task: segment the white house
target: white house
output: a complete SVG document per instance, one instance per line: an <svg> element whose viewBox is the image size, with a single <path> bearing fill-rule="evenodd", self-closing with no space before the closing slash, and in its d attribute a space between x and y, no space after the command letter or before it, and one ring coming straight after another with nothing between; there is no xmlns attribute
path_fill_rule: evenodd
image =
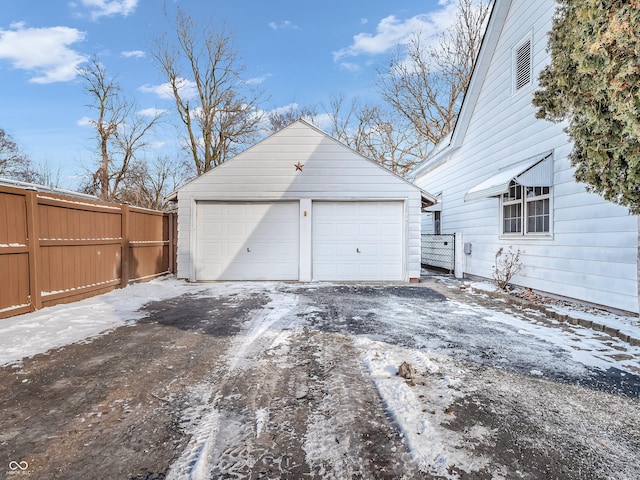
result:
<svg viewBox="0 0 640 480"><path fill-rule="evenodd" d="M523 270L512 283L541 291L634 312L638 310L637 277L638 219L623 208L587 192L584 184L576 183L568 156L573 146L563 131L564 126L535 118L535 108L531 103L539 72L550 60L546 47L555 7L555 0L496 0L468 90L455 128L450 137L414 171L417 185L438 196L439 204L431 208L423 224L423 231L432 232L438 227L442 233L461 233L467 250L462 262L465 275L491 278L497 249L510 246L523 252L521 259Z"/></svg>
<svg viewBox="0 0 640 480"><path fill-rule="evenodd" d="M414 281L420 277L420 211L422 202L432 203L436 200L414 185L347 147L307 122L299 120L189 183L176 192L178 207L178 277L193 281L220 280L293 280Z"/></svg>

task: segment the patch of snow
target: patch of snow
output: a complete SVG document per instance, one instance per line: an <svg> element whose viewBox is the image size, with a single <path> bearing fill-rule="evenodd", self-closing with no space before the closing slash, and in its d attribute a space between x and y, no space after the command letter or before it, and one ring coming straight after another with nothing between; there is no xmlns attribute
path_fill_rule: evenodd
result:
<svg viewBox="0 0 640 480"><path fill-rule="evenodd" d="M227 358L227 362L230 370L244 368L252 363L258 355L268 348L279 348L287 339L289 332L283 330L283 321L289 330L301 321L289 314L296 306L298 302L297 295L280 293L272 289L267 290L270 298L270 303L251 319L242 331L235 336ZM278 324L280 328L273 328Z"/></svg>
<svg viewBox="0 0 640 480"><path fill-rule="evenodd" d="M266 431L266 427L268 424L270 414L269 409L265 408L260 408L255 411L256 421L256 437L260 436L263 431Z"/></svg>
<svg viewBox="0 0 640 480"><path fill-rule="evenodd" d="M458 370L444 374L436 356L419 350L402 348L391 344L359 338L354 341L361 352L361 357L389 413L396 422L419 469L427 474L449 479L457 479L457 475L451 473L450 467L453 466L468 473L477 472L486 466L488 462L484 456L470 457L462 447L471 439L469 432L464 436L446 427L447 422L453 418L447 407L462 395L457 389L451 387L463 381L460 377L465 373ZM417 377L427 379L424 383L411 386L401 377L392 373L405 360L417 369ZM477 425L470 433L478 440L491 434L486 428Z"/></svg>
<svg viewBox="0 0 640 480"><path fill-rule="evenodd" d="M603 310L579 308L579 306L563 305L550 305L549 308L561 314L567 315L574 318L586 320L598 324L610 327L634 338L640 339L640 322L637 316L633 316L617 315Z"/></svg>
<svg viewBox="0 0 640 480"><path fill-rule="evenodd" d="M17 309L27 307L31 304L28 303L26 304L15 305L7 307L0 309L0 313L2 313Z"/></svg>
<svg viewBox="0 0 640 480"><path fill-rule="evenodd" d="M513 314L489 311L478 308L476 312L482 314L485 321L501 323L515 328L518 334L534 337L562 349L574 361L585 366L599 368L605 370L614 367L624 370L628 369L626 365L627 360L612 358L610 348L602 353L602 336L607 334L577 325L568 329L550 328L544 324L532 323ZM640 359L640 347L630 345L612 336L608 343L617 346L629 356L636 359ZM579 343L575 340L579 336Z"/></svg>
<svg viewBox="0 0 640 480"><path fill-rule="evenodd" d="M63 304L0 320L0 366L17 362L24 358L46 352L51 349L81 341L129 323L143 317L145 313L137 311L148 302L174 297L189 290L196 291L202 287L191 286L171 278L162 278L146 283L136 284L104 294L69 304Z"/></svg>
<svg viewBox="0 0 640 480"><path fill-rule="evenodd" d="M117 280L112 280L94 283L72 288L54 291L43 291L41 294L42 297L54 295L61 293L74 291L78 290L82 290L88 288L118 283L120 281L116 279Z"/></svg>
<svg viewBox="0 0 640 480"><path fill-rule="evenodd" d="M560 300L545 305L548 309L573 318L590 321L596 324L603 325L609 327L633 338L640 339L640 321L638 316L621 315L610 312L604 309L586 306L568 301ZM500 290L494 284L484 281L475 281L470 283L471 288L476 291L483 292L499 292Z"/></svg>
<svg viewBox="0 0 640 480"><path fill-rule="evenodd" d="M491 292L498 292L499 288L493 283L486 281L475 281L468 283L472 290Z"/></svg>
<svg viewBox="0 0 640 480"><path fill-rule="evenodd" d="M275 283L248 284L236 282L210 285L200 295L218 295L222 292L227 295L235 291L247 294L253 287L257 293L267 294L270 298L270 302L242 326L242 330L234 336L226 355L226 374L221 378L217 377L210 383L202 383L187 396L195 405L187 409L182 419L183 429L192 436L186 448L171 466L167 476L167 480L202 480L212 478L212 471L220 466L227 449L235 445L242 445L246 433L247 419L236 416L227 411L223 412L219 408L220 396L210 400L213 391L241 370L252 366L260 355L266 352L273 354L285 346L291 333L301 322L296 316L289 313L298 305L297 295L278 293ZM266 431L270 414L267 408L255 411L255 437Z"/></svg>
<svg viewBox="0 0 640 480"><path fill-rule="evenodd" d="M211 386L207 384L201 384L191 389L189 397L193 399L201 399L199 403L186 409L183 413L182 422L185 432L191 436L191 440L179 459L172 464L167 474L167 480L179 480L183 479L196 480L204 480L209 478L209 468L210 462L216 448L216 439L221 430L220 425L221 417L220 412L210 404Z"/></svg>
<svg viewBox="0 0 640 480"><path fill-rule="evenodd" d="M61 198L50 197L42 195L38 195L38 198L47 200L51 200L57 202L84 206L95 207L103 209L114 210L118 211L122 210L122 206L114 206L102 203L92 203L77 201L69 200Z"/></svg>

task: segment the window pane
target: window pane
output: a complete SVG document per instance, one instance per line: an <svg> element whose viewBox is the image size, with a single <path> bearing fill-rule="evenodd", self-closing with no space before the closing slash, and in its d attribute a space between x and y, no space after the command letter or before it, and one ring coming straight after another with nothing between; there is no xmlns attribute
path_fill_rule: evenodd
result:
<svg viewBox="0 0 640 480"><path fill-rule="evenodd" d="M514 182L512 181L509 187L508 192L503 195L503 201L513 201L518 200L522 198L522 187Z"/></svg>
<svg viewBox="0 0 640 480"><path fill-rule="evenodd" d="M527 233L544 233L549 232L549 198L545 199L537 200L527 202Z"/></svg>
<svg viewBox="0 0 640 480"><path fill-rule="evenodd" d="M521 233L522 208L522 204L518 203L519 204L505 205L503 208L503 233Z"/></svg>

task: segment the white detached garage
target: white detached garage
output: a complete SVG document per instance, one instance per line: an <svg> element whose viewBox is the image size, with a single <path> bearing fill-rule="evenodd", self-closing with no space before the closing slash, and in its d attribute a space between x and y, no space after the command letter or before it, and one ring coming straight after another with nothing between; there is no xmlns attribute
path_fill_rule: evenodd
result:
<svg viewBox="0 0 640 480"><path fill-rule="evenodd" d="M423 202L431 203L435 200L416 186L357 153L303 120L299 120L181 188L174 195L178 203L178 277L196 281L231 280L407 281L420 278L420 209Z"/></svg>

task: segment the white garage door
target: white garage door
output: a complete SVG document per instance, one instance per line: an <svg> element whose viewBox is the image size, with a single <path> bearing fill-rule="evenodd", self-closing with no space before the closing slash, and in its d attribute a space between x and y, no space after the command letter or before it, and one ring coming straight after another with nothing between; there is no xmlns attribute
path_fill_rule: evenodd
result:
<svg viewBox="0 0 640 480"><path fill-rule="evenodd" d="M403 203L398 201L385 202L313 202L313 280L402 280L403 274Z"/></svg>
<svg viewBox="0 0 640 480"><path fill-rule="evenodd" d="M213 202L198 202L196 213L196 280L297 280L299 268L299 202L277 202L273 203L253 202L221 203Z"/></svg>

